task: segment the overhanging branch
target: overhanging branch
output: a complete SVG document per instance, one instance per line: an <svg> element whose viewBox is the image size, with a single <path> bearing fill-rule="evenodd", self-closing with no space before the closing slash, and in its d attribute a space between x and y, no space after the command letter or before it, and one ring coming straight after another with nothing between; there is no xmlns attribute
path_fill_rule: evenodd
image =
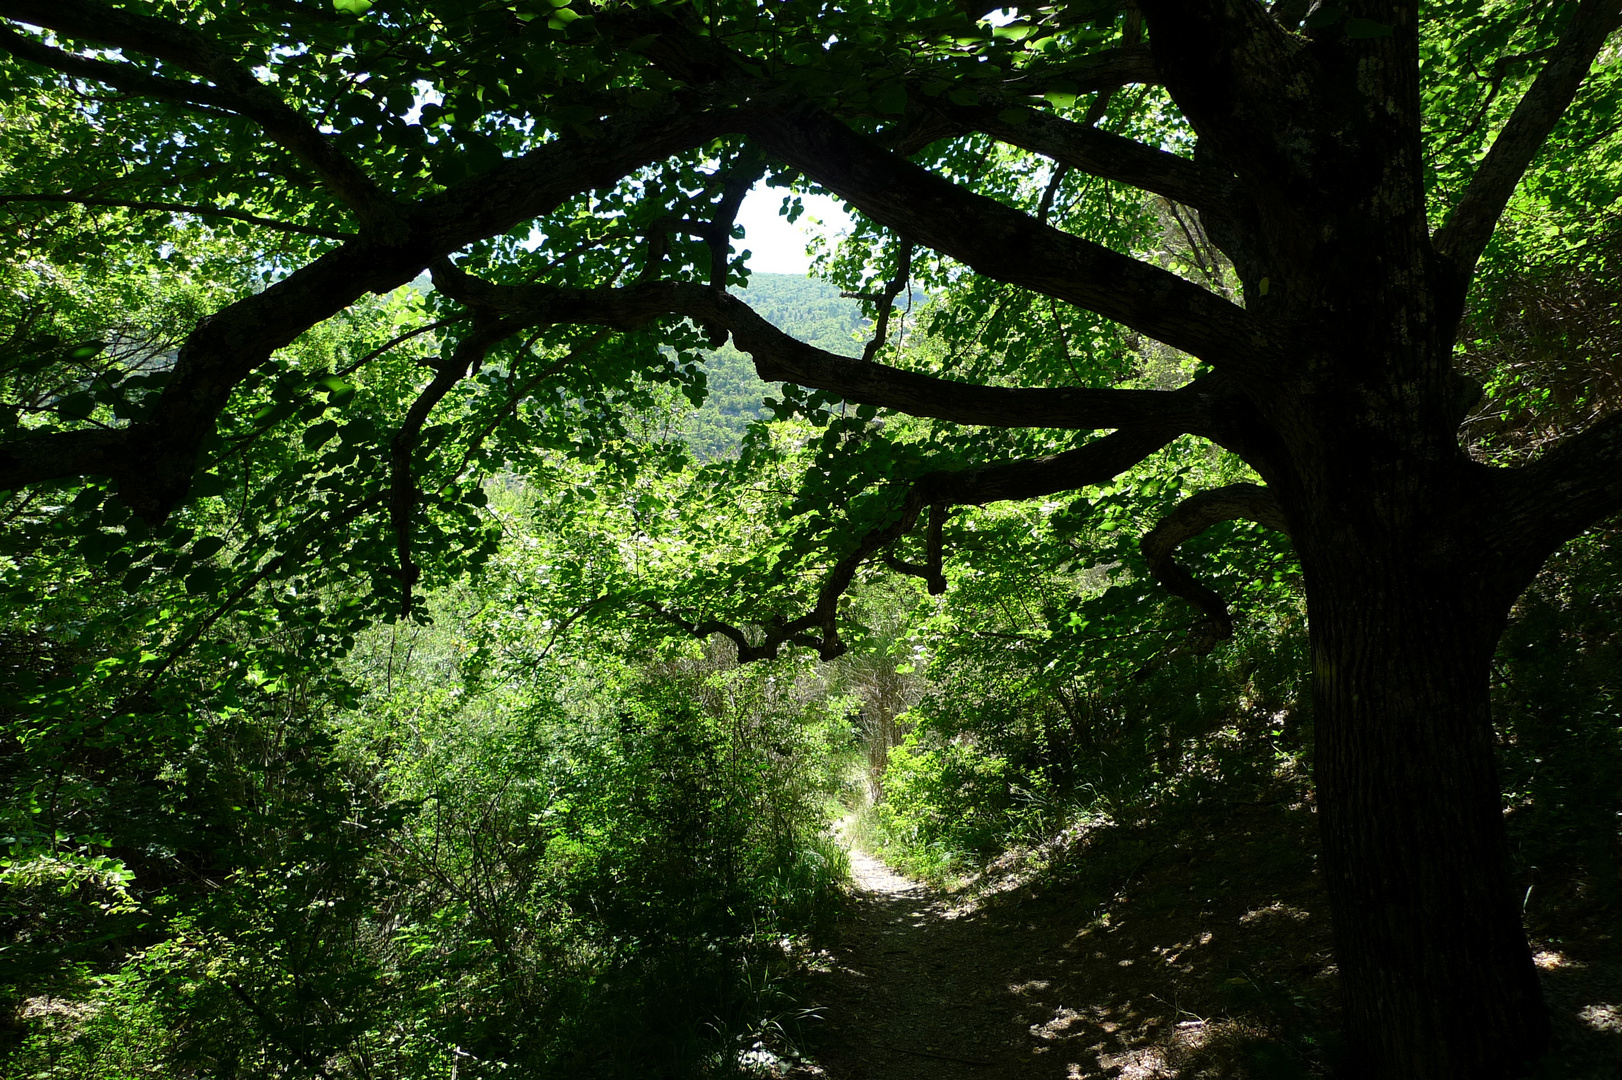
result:
<svg viewBox="0 0 1622 1080"><path fill-rule="evenodd" d="M1089 125L1075 123L1039 109L1019 105L1008 107L951 107L946 113L964 129L979 131L1087 174L1124 183L1201 210L1213 210L1222 204L1225 182L1189 160Z"/></svg>
<svg viewBox="0 0 1622 1080"><path fill-rule="evenodd" d="M146 55L206 78L213 86L201 89L178 83L190 100L216 105L254 121L273 140L297 156L321 177L333 194L355 212L364 225L398 226L398 208L374 180L334 146L331 140L232 57L224 47L195 28L86 0L0 0L0 16L115 48ZM98 74L85 74L116 86L129 75L136 83L120 87L141 94L138 83L154 89L153 78L126 64L101 63ZM62 57L77 66L93 62L58 52L57 63L33 55L26 58L61 69ZM49 48L34 42L34 53Z"/></svg>
<svg viewBox="0 0 1622 1080"><path fill-rule="evenodd" d="M1232 619L1225 600L1213 590L1197 581L1187 568L1172 558L1178 546L1223 521L1248 520L1287 534L1289 529L1281 507L1274 495L1264 487L1246 482L1200 492L1180 503L1139 541L1151 575L1170 592L1190 602L1204 615L1204 620L1190 631L1184 649L1198 655L1207 655L1217 642L1232 637Z"/></svg>
<svg viewBox="0 0 1622 1080"><path fill-rule="evenodd" d="M671 115L646 115L605 123L590 136L564 136L405 210L409 235L356 237L255 294L232 303L199 324L183 343L174 371L148 418L127 428L103 432L51 431L0 444L0 490L10 490L47 480L92 474L116 477L123 500L147 521L162 521L187 495L203 444L235 386L275 351L368 292L386 292L408 282L433 261L480 239L510 230L515 223L548 213L579 192L606 185L668 155L703 144L726 131L731 111L696 107Z"/></svg>
<svg viewBox="0 0 1622 1080"><path fill-rule="evenodd" d="M1113 433L1074 449L1054 455L963 470L944 470L923 474L906 489L894 519L865 533L834 565L822 583L812 610L796 619L768 624L759 643L751 642L741 629L717 620L688 619L655 605L656 613L699 637L721 632L738 646L740 662L775 657L786 642L816 649L824 660L836 658L847 650L838 633L838 604L861 566L878 558L900 571L925 578L934 594L945 590L941 564L943 541L941 535L948 507L1036 497L1104 483L1169 444L1180 433L1174 430L1139 431ZM927 564L921 567L884 558L890 545L908 533L926 507L930 509L929 531L926 537Z"/></svg>
<svg viewBox="0 0 1622 1080"><path fill-rule="evenodd" d="M936 175L854 131L829 114L807 109L789 112L757 113L741 118L743 128L772 153L896 232L960 261L983 274L1090 310L1237 374L1263 376L1272 368L1276 353L1261 324L1241 308L1165 270L1040 223L1035 218Z"/></svg>
<svg viewBox="0 0 1622 1080"><path fill-rule="evenodd" d="M1075 388L1003 388L960 382L833 354L798 341L773 326L741 300L719 291L688 283L646 282L619 289L573 290L542 286L495 286L458 271L436 271L436 285L451 298L498 313L520 324L587 323L628 330L640 328L663 316L682 315L728 329L740 349L753 355L759 376L766 381L786 381L835 393L853 403L871 404L919 416L966 424L1011 427L1048 427L1094 430L1145 425L1210 436L1219 425L1221 380L1208 376L1175 391Z"/></svg>
<svg viewBox="0 0 1622 1080"><path fill-rule="evenodd" d="M1609 515L1622 511L1622 413L1614 413L1586 430L1566 438L1548 452L1524 467L1511 470L1494 470L1489 474L1497 497L1483 502L1495 508L1484 529L1513 571L1509 580L1521 583L1511 586L1517 594L1548 557L1562 544Z"/></svg>

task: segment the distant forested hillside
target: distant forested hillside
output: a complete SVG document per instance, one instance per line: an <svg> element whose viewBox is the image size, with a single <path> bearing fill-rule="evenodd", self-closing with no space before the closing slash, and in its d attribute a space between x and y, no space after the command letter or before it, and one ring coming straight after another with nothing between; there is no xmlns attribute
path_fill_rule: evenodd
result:
<svg viewBox="0 0 1622 1080"><path fill-rule="evenodd" d="M793 337L831 352L858 357L868 325L858 301L841 298L837 287L818 280L791 274L753 273L747 290L735 289L762 316ZM728 344L705 355L709 394L704 406L689 416L686 438L696 454L706 458L727 454L737 447L748 424L766 413L761 400L776 389L756 376L752 360Z"/></svg>

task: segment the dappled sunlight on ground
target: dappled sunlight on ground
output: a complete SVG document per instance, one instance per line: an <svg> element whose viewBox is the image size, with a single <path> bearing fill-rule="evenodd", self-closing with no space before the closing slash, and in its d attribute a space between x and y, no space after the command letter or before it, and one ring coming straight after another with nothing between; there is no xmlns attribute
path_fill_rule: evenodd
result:
<svg viewBox="0 0 1622 1080"><path fill-rule="evenodd" d="M1121 829L1108 836L1072 838L1066 863L1041 876L1002 866L995 880L946 894L911 883L858 851L852 861L859 891L855 916L831 951L835 960L812 981L820 1022L811 1028L808 1051L832 1080L974 1077L1115 1080L1234 1075L1221 1064L1279 1057L1294 1068L1255 1075L1312 1076L1320 1030L1332 1024L1333 975L1310 841L1311 811L1272 806L1254 814L1254 839L1204 831L1152 836ZM1282 986L1286 976L1311 988L1322 1000L1309 1000ZM1301 842L1281 845L1281 832Z"/></svg>
<svg viewBox="0 0 1622 1080"><path fill-rule="evenodd" d="M986 876L948 893L910 881L861 851L851 853L856 895L853 914L809 977L813 1017L803 1028L804 1061L789 1076L833 1080L1285 1080L1328 1076L1338 1056L1337 978L1330 947L1327 906L1316 869L1316 825L1310 803L1243 803L1158 824L1116 825L1066 837L1062 847L1000 860ZM1609 934L1536 941L1534 959L1543 975L1556 1027L1556 1050L1538 1080L1622 1080L1622 964Z"/></svg>

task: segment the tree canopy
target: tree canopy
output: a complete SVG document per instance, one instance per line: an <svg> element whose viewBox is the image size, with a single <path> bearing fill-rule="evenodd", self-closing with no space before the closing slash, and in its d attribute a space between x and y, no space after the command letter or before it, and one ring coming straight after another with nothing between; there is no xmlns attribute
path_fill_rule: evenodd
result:
<svg viewBox="0 0 1622 1080"><path fill-rule="evenodd" d="M777 417L804 417L812 465L791 485L773 481L785 449L759 428L695 490L644 489L616 512L637 522L639 572L606 585L589 557L547 570L583 613L608 604L681 633L726 635L745 661L804 645L831 659L848 649L851 583L883 568L947 589L954 508L1104 488L1084 509L1130 525L1122 504L1156 506L1134 559L1196 612L1182 649L1200 654L1234 631L1227 598L1176 558L1184 543L1236 520L1291 543L1309 598L1318 793L1351 1046L1361 1076L1501 1075L1538 1055L1549 1030L1509 887L1488 701L1488 664L1513 602L1558 547L1622 505L1622 421L1600 386L1561 378L1548 353L1592 360L1616 338L1603 314L1617 273L1617 0L1531 4L1152 0L1038 5L430 2L269 0L239 5L0 0L9 293L0 476L33 547L70 542L138 587L172 588L174 632L149 662L137 649L93 696L43 693L40 721L122 726L207 628L262 584L320 572L368 585L317 610L290 588L264 616L341 644L372 619L411 615L420 588L494 552L478 509L504 474L560 481L564 462L607 468L631 483L673 471L679 445L626 438L671 391L702 401L704 353L730 340L782 394L767 401ZM760 184L844 198L859 224L819 265L874 321L860 357L794 339L728 290L749 277L737 207ZM1565 421L1536 451L1498 441L1473 415L1488 388L1502 405ZM1227 466L1120 490L1116 480L1155 455L1180 458L1219 447ZM239 537L225 566L219 533L183 517L188 502L221 496ZM666 530L713 534L727 557L688 559L661 542ZM922 343L905 312L916 286L937 300ZM1569 316L1544 301L1515 305L1555 280L1571 283ZM394 292L427 270L435 286L421 311Z"/></svg>

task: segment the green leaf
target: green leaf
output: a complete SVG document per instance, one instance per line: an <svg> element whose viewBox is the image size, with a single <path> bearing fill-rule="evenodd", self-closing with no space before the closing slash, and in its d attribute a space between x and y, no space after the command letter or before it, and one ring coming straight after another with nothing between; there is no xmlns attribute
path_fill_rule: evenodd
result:
<svg viewBox="0 0 1622 1080"><path fill-rule="evenodd" d="M1021 41L1033 32L1034 28L1030 23L1011 23L993 28L993 35L996 39L1012 41Z"/></svg>
<svg viewBox="0 0 1622 1080"><path fill-rule="evenodd" d="M907 104L907 94L905 85L898 79L885 84L872 94L871 103L876 110L884 113L897 114L904 112Z"/></svg>
<svg viewBox="0 0 1622 1080"><path fill-rule="evenodd" d="M1079 95L1079 88L1075 83L1068 80L1056 80L1042 96L1051 104L1058 108L1070 108L1074 106Z"/></svg>
<svg viewBox="0 0 1622 1080"><path fill-rule="evenodd" d="M333 0L334 9L340 13L353 15L358 17L368 11L372 5L372 0Z"/></svg>
<svg viewBox="0 0 1622 1080"><path fill-rule="evenodd" d="M68 396L60 401L57 406L57 411L64 419L73 420L84 420L89 418L95 409L95 403L94 396L88 392L79 392Z"/></svg>
<svg viewBox="0 0 1622 1080"><path fill-rule="evenodd" d="M189 494L194 498L210 497L224 494L230 487L229 481L215 473L201 473L194 480Z"/></svg>
<svg viewBox="0 0 1622 1080"><path fill-rule="evenodd" d="M198 568L186 577L185 582L186 591L192 595L197 595L212 591L218 584L220 580L220 572L212 566L204 566Z"/></svg>
<svg viewBox="0 0 1622 1080"><path fill-rule="evenodd" d="M341 407L348 404L353 397L356 390L356 385L336 375L329 375L317 380L316 386L328 394L329 403L335 406Z"/></svg>

